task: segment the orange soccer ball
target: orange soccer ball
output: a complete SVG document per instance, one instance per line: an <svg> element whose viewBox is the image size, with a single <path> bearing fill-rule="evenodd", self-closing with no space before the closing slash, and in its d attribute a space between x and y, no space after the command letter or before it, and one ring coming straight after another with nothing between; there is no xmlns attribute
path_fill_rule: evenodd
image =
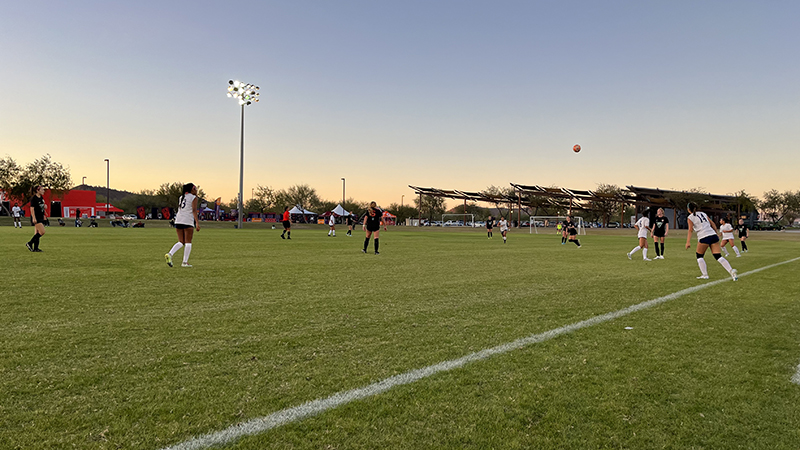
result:
<svg viewBox="0 0 800 450"><path fill-rule="evenodd" d="M573 150L575 153L580 152L581 148L582 147L578 144L576 144L573 146Z"/></svg>

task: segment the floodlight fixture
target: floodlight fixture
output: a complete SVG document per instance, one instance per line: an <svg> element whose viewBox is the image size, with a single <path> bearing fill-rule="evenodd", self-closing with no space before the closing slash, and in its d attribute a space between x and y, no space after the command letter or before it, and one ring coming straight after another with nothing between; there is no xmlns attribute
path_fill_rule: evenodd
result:
<svg viewBox="0 0 800 450"><path fill-rule="evenodd" d="M238 203L238 229L242 229L242 220L244 211L243 194L244 150L244 107L259 102L259 93L260 87L255 85L245 83L238 80L229 80L227 96L236 99L241 107L241 121L240 144L240 177Z"/></svg>

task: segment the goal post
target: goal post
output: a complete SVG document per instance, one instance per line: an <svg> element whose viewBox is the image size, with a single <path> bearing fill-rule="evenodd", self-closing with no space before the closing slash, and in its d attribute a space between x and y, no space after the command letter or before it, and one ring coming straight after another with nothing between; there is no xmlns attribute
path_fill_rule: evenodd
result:
<svg viewBox="0 0 800 450"><path fill-rule="evenodd" d="M474 227L474 223L475 223L473 214L463 214L449 213L447 214L443 214L441 219L442 223L442 226L459 226Z"/></svg>
<svg viewBox="0 0 800 450"><path fill-rule="evenodd" d="M564 222L569 217L565 216L531 216L529 220L529 230L530 234L551 233L559 233L558 225ZM573 217L579 235L586 235L585 225L583 219L579 216Z"/></svg>

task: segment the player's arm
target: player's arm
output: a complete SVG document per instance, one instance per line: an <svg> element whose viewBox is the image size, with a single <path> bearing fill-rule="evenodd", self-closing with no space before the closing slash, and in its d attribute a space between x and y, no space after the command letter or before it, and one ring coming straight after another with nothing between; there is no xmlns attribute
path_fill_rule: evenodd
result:
<svg viewBox="0 0 800 450"><path fill-rule="evenodd" d="M665 224L665 237L668 236L669 230L669 224L668 220Z"/></svg>
<svg viewBox="0 0 800 450"><path fill-rule="evenodd" d="M716 225L713 221L709 220L709 222L712 228L715 232L716 233L720 233Z"/></svg>
<svg viewBox="0 0 800 450"><path fill-rule="evenodd" d="M195 224L195 228L198 232L200 229L199 221L197 203L198 205L198 199L195 195L195 197L192 203L192 207Z"/></svg>
<svg viewBox="0 0 800 450"><path fill-rule="evenodd" d="M693 231L693 222L690 220L688 220L688 226L686 244L686 249L690 248L690 241Z"/></svg>

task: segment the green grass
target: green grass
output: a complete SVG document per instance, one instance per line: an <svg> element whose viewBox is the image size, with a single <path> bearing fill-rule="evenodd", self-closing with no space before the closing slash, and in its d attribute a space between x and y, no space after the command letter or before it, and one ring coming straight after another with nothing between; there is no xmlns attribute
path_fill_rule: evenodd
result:
<svg viewBox="0 0 800 450"><path fill-rule="evenodd" d="M175 241L175 231L149 223L145 229L50 227L41 242L44 253L32 254L23 248L34 228L15 229L0 220L0 258L5 278L0 314L0 448L157 449L292 406L585 319L700 284L693 250L684 250L685 231L672 232L664 261L642 262L640 252L631 262L624 256L637 242L631 230L588 231L583 248L560 244L559 236L513 231L504 246L498 232L490 241L481 230L391 230L381 235L381 256L360 253L364 233L327 239L324 226L300 226L288 242L263 223L234 231L231 224L207 226L195 235L191 269L167 268L162 257ZM229 445L234 449L513 448L747 448L800 449L800 386L789 382L800 360L800 265L799 261L696 292L653 308L428 378ZM800 234L753 232L749 254L729 260L741 273L800 256ZM707 255L712 281L728 274Z"/></svg>

